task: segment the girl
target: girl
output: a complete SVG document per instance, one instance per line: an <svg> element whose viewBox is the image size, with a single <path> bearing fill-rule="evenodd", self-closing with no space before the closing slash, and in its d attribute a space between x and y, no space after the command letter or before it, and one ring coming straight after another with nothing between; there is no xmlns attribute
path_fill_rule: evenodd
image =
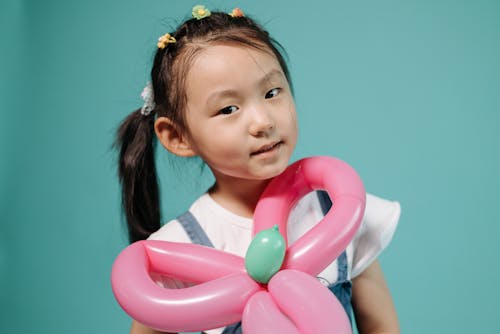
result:
<svg viewBox="0 0 500 334"><path fill-rule="evenodd" d="M244 256L251 239L251 228L253 212L260 195L271 179L281 173L288 165L297 140L297 121L289 74L279 46L264 29L237 9L230 14L220 12L212 13L201 5L193 8L193 17L180 25L176 31L160 38L151 73L152 85L143 92L144 106L128 116L120 126L117 142L120 149L119 171L130 242L148 238L162 240L199 243ZM354 239L341 256L319 275L318 279L336 295L349 315L353 314L360 333L399 333L397 316L379 264L376 258L392 237L400 212L398 203L367 195L367 206L362 225ZM166 150L180 157L200 157L209 167L216 180L209 190L194 202L188 212L160 228L159 194L154 159L156 137ZM313 192L304 197L293 210L289 219L289 239L292 243L319 220L332 204L324 192ZM187 283L166 277L157 277L158 284L171 288L184 287ZM241 333L239 323L225 328L210 330L205 333ZM130 333L158 333L134 321Z"/></svg>

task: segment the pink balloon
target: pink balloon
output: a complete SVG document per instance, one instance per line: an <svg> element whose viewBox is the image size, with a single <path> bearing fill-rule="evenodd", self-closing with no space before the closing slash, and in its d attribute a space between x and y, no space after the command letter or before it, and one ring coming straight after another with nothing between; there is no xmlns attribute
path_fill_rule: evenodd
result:
<svg viewBox="0 0 500 334"><path fill-rule="evenodd" d="M261 290L252 296L245 307L242 319L242 325L243 333L262 333L285 334L301 334L290 319L282 313L269 293Z"/></svg>
<svg viewBox="0 0 500 334"><path fill-rule="evenodd" d="M343 307L334 295L314 277L308 274L294 270L282 270L272 277L268 287L269 292L280 309L287 317L292 320L300 333L305 334L329 333L342 334L346 334L351 333L351 327L349 319L346 314ZM272 329L269 333L275 333Z"/></svg>
<svg viewBox="0 0 500 334"><path fill-rule="evenodd" d="M143 245L148 257L150 265L149 271L180 279L180 280L195 283L199 283L208 281L231 274L238 273L245 273L244 262L244 258L209 247L185 243L180 243L149 240L141 242Z"/></svg>
<svg viewBox="0 0 500 334"><path fill-rule="evenodd" d="M352 239L360 224L364 213L365 203L365 191L361 180L352 167L338 159L330 157L313 157L300 160L289 166L280 176L275 178L268 186L258 202L254 216L254 235L263 230L270 228L275 224L279 225L280 232L286 239L287 233L287 222L289 213L297 201L312 190L325 189L328 193L333 203L332 208L322 220L292 245L288 247L283 268L294 269L306 272L312 275L317 275L339 256Z"/></svg>
<svg viewBox="0 0 500 334"><path fill-rule="evenodd" d="M129 246L119 255L113 266L111 279L115 296L121 306L130 316L146 326L163 331L197 331L221 327L240 321L244 307L251 296L262 288L245 273L242 258L210 248L197 245L157 241L140 241ZM187 279L197 276L198 281L210 280L204 283L183 289L166 289L159 286L152 280L149 274L153 269L158 269L165 274L176 272L181 267L182 273L172 277ZM232 268L233 272L227 271Z"/></svg>
<svg viewBox="0 0 500 334"><path fill-rule="evenodd" d="M340 160L328 157L314 157L300 160L290 166L269 184L258 203L254 217L254 234L277 224L286 241L288 216L291 209L302 196L315 189L326 189L333 201L333 207L322 220L304 235L287 248L285 259L280 271L272 277L267 287L252 280L245 270L243 258L211 248L192 244L157 241L140 241L129 246L119 254L113 266L111 279L114 294L123 309L132 317L144 325L163 331L198 331L225 326L241 320L246 334L275 333L331 333L336 334L351 333L350 323L344 310L333 294L316 280L315 276L333 261L347 246L360 224L364 212L365 196L363 184L353 169ZM161 274L197 285L182 289L166 289L157 285L150 277L152 272Z"/></svg>

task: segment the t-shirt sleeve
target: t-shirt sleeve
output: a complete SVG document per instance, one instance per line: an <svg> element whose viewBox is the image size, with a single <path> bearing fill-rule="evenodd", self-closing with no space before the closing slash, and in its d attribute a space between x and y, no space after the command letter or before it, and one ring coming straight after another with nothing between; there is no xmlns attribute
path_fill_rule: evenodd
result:
<svg viewBox="0 0 500 334"><path fill-rule="evenodd" d="M158 240L176 242L180 242L191 243L189 237L184 230L177 220L173 220L162 226L160 229L149 236L148 240ZM172 289L176 289L188 287L193 285L175 278L166 276L158 273L151 273L151 277L155 283L162 287Z"/></svg>
<svg viewBox="0 0 500 334"><path fill-rule="evenodd" d="M367 193L366 198L366 204L365 213L361 225L352 242L353 248L353 258L351 274L351 278L356 277L368 267L389 244L395 232L399 219L401 210L399 202L387 200Z"/></svg>

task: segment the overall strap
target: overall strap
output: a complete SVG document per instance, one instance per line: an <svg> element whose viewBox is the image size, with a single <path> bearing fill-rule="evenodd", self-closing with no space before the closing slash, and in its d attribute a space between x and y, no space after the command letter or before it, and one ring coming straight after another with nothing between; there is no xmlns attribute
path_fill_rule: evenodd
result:
<svg viewBox="0 0 500 334"><path fill-rule="evenodd" d="M339 282L348 281L348 267L347 256L346 251L343 251L339 256L337 259L338 273L338 277L337 281Z"/></svg>
<svg viewBox="0 0 500 334"><path fill-rule="evenodd" d="M202 228L197 220L191 212L187 210L187 212L177 218L177 219L191 240L193 244L198 244L210 247L214 247L212 243Z"/></svg>
<svg viewBox="0 0 500 334"><path fill-rule="evenodd" d="M332 205L332 202L327 192L323 190L320 190L316 192L318 197L323 214L325 216L330 209Z"/></svg>
<svg viewBox="0 0 500 334"><path fill-rule="evenodd" d="M340 282L348 280L347 265L348 267L347 256L345 249L337 259L338 273L338 277L337 281ZM323 214L326 215L332 206L332 202L327 192L323 190L319 190L321 191L317 191L317 194Z"/></svg>
<svg viewBox="0 0 500 334"><path fill-rule="evenodd" d="M338 273L338 277L337 281L339 282L348 281L348 268L347 255L345 249L337 259ZM317 194L323 214L326 215L332 206L332 202L327 192L323 190L319 190L321 191L317 191Z"/></svg>
<svg viewBox="0 0 500 334"><path fill-rule="evenodd" d="M213 248L213 245L195 217L194 217L190 211L187 212L177 218L177 219L190 238L193 244L198 244L211 247ZM223 334L242 334L241 322L237 322L239 323L232 324L228 326L223 330Z"/></svg>
<svg viewBox="0 0 500 334"><path fill-rule="evenodd" d="M345 250L337 258L338 275L337 282L332 284L328 287L331 292L335 295L344 308L352 325L352 315L353 313L351 301L352 295L352 283L348 277L348 265L347 254ZM317 194L323 214L326 215L332 205L332 203L326 191L318 191Z"/></svg>

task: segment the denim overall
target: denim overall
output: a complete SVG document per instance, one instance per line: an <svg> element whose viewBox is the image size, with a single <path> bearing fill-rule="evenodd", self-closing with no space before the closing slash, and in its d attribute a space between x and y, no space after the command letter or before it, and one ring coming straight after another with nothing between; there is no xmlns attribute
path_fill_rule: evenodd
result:
<svg viewBox="0 0 500 334"><path fill-rule="evenodd" d="M352 291L352 285L347 273L348 266L346 253L345 251L337 258L338 270L338 277L337 282L328 286L328 288L337 298L344 308L350 320L351 319L352 309L351 301ZM193 243L211 247L213 247L213 245L204 231L199 224L195 217L189 212L189 211L177 218L177 219ZM326 192L322 191L318 191L317 194L319 199L323 214L326 214L331 207L332 203ZM223 334L242 334L241 322L227 326L224 330Z"/></svg>

